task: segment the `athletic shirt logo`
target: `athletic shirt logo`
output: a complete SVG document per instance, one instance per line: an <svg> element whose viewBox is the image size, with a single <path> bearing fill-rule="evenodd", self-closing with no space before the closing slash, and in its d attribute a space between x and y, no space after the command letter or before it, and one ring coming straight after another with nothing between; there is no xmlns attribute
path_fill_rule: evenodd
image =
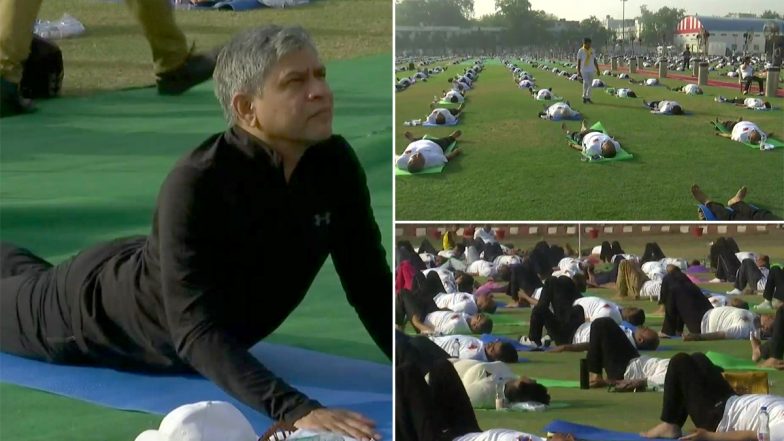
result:
<svg viewBox="0 0 784 441"><path fill-rule="evenodd" d="M314 215L314 223L316 227L321 227L323 222L324 225L330 225L331 212L327 211L322 214L318 214Z"/></svg>

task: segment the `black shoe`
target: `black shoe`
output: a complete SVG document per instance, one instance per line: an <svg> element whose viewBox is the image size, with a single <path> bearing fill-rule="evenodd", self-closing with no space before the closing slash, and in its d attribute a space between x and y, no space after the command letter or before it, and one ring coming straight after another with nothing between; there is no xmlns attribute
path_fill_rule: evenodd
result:
<svg viewBox="0 0 784 441"><path fill-rule="evenodd" d="M0 118L34 112L36 110L33 104L32 100L25 98L21 96L18 83L13 83L4 79L0 79Z"/></svg>
<svg viewBox="0 0 784 441"><path fill-rule="evenodd" d="M587 103L588 99L587 101L587 98L582 98L582 100L583 104Z"/></svg>
<svg viewBox="0 0 784 441"><path fill-rule="evenodd" d="M189 55L183 65L176 69L158 75L157 83L158 93L161 95L179 95L185 92L191 88L211 78L215 67L218 50L205 54Z"/></svg>
<svg viewBox="0 0 784 441"><path fill-rule="evenodd" d="M593 104L592 100L589 98L587 98L586 101L588 103Z"/></svg>

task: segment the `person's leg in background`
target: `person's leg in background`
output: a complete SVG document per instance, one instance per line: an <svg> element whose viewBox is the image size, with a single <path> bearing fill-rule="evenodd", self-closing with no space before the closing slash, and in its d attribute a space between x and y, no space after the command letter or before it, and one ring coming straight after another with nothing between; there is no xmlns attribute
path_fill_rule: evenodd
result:
<svg viewBox="0 0 784 441"><path fill-rule="evenodd" d="M32 102L21 97L19 87L22 78L24 61L28 58L32 42L34 22L40 10L41 0L0 0L0 116L9 116L27 112L33 110Z"/></svg>
<svg viewBox="0 0 784 441"><path fill-rule="evenodd" d="M169 0L125 0L131 12L138 21L151 48L159 93L165 95L180 95L192 87L211 78L215 65L215 54L206 55L191 54L184 34L175 22L173 7Z"/></svg>
<svg viewBox="0 0 784 441"><path fill-rule="evenodd" d="M770 304L772 304L774 298L780 302L784 302L784 271L781 267L775 266L770 269L763 294L763 298Z"/></svg>
<svg viewBox="0 0 784 441"><path fill-rule="evenodd" d="M744 259L741 263L739 270L737 272L737 276L733 287L741 291L745 289L748 285L752 291L756 291L758 282L763 276L761 271L753 259Z"/></svg>
<svg viewBox="0 0 784 441"><path fill-rule="evenodd" d="M779 307L777 310L770 339L761 345L760 350L760 359L763 360L770 358L774 358L780 360L784 359L784 307Z"/></svg>
<svg viewBox="0 0 784 441"><path fill-rule="evenodd" d="M767 220L780 220L781 218L768 210L753 206L750 205L743 201L739 201L730 205L734 214L729 220L733 220L737 221L744 220L762 221Z"/></svg>

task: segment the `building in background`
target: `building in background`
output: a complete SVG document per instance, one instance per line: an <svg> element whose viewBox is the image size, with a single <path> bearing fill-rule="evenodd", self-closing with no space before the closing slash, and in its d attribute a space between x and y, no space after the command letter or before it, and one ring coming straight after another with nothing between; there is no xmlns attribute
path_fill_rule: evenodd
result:
<svg viewBox="0 0 784 441"><path fill-rule="evenodd" d="M706 17L694 15L685 17L679 22L674 35L674 44L682 50L687 44L691 52L695 54L706 53L704 41L707 33L707 54L721 56L746 53L755 54L771 53L770 42L766 47L766 38L764 28L767 24L775 24L779 30L779 34L784 33L784 20L779 20L744 17L740 18ZM775 41L771 44L777 45Z"/></svg>

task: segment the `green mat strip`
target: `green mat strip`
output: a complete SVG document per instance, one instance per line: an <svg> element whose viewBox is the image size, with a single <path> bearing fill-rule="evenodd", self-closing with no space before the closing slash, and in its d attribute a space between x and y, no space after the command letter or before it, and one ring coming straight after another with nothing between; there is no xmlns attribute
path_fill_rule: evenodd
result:
<svg viewBox="0 0 784 441"><path fill-rule="evenodd" d="M580 385L579 381L569 380L550 379L540 378L536 378L536 382L548 388L566 388L579 389Z"/></svg>
<svg viewBox="0 0 784 441"><path fill-rule="evenodd" d="M707 358L714 364L727 370L762 371L775 371L775 369L769 368L758 367L754 361L721 353L720 352L708 351L706 354Z"/></svg>

